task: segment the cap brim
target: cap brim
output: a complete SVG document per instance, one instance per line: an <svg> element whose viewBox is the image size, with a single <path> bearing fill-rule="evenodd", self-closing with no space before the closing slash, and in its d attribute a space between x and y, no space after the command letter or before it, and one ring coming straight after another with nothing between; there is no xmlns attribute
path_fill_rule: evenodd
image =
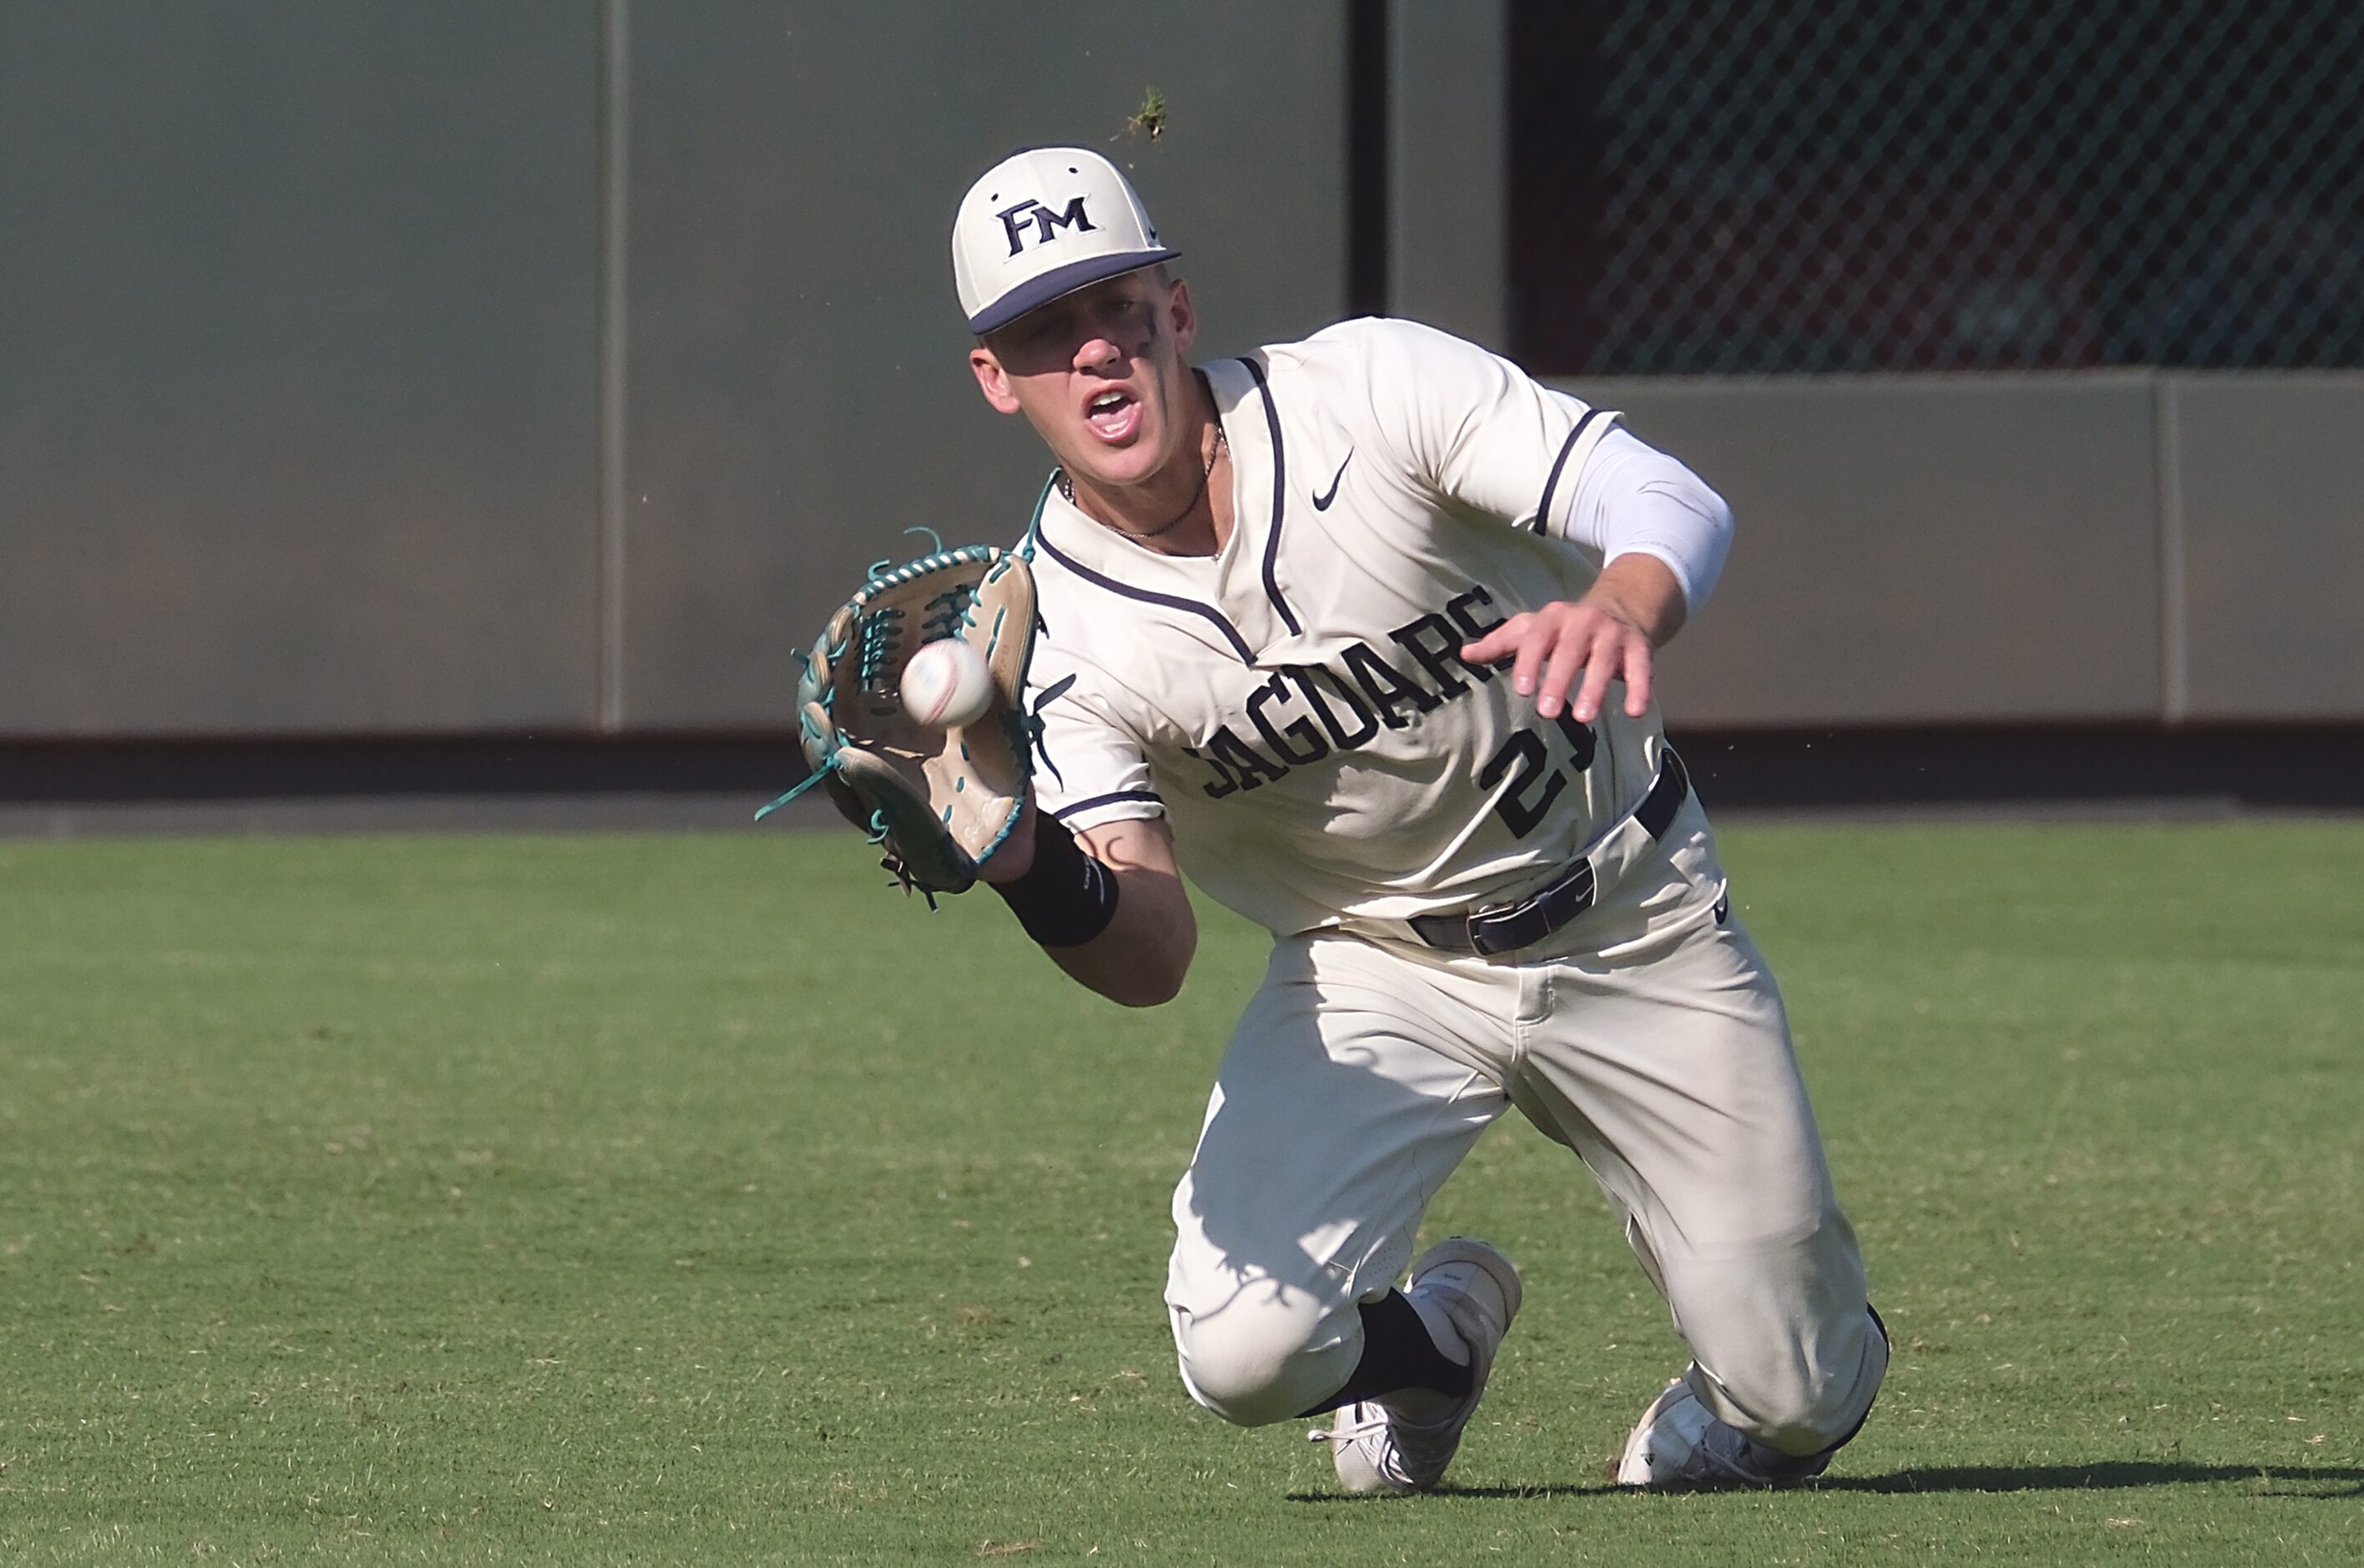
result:
<svg viewBox="0 0 2364 1568"><path fill-rule="evenodd" d="M967 321L970 331L980 336L992 332L1044 304L1098 282L1177 258L1180 251L1159 247L1155 250L1105 253L1072 262L1038 275L1009 292Z"/></svg>

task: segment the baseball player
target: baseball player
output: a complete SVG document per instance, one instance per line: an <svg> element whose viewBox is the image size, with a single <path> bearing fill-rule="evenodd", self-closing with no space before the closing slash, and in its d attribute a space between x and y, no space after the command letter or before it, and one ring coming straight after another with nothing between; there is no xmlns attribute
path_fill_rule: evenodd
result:
<svg viewBox="0 0 2364 1568"><path fill-rule="evenodd" d="M1712 590L1732 526L1726 505L1679 462L1478 347L1409 322L1366 319L1194 368L1194 303L1133 188L1098 154L1058 147L1020 152L986 172L959 205L952 247L976 383L993 407L1028 419L1057 462L1019 552L1031 562L1040 629L1024 690L1038 744L1030 799L977 869L1069 976L1124 1005L1154 1006L1176 994L1196 942L1181 876L1274 934L1271 963L1222 1060L1195 1154L1176 1190L1166 1300L1185 1384L1200 1405L1245 1426L1338 1412L1321 1438L1349 1490L1424 1490L1443 1478L1522 1301L1512 1262L1481 1240L1455 1238L1411 1256L1425 1206L1486 1128L1512 1106L1590 1168L1689 1350L1689 1363L1634 1424L1616 1473L1631 1485L1777 1485L1816 1475L1864 1422L1889 1359L1851 1229L1837 1203L1772 975L1731 906L1712 834L1652 699L1652 655Z"/></svg>

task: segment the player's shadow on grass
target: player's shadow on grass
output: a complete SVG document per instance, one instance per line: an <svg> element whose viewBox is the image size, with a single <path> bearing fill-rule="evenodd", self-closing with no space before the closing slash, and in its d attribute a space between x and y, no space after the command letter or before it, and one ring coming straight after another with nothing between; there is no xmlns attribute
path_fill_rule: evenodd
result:
<svg viewBox="0 0 2364 1568"><path fill-rule="evenodd" d="M1836 1475L1812 1484L1809 1490L1890 1494L2111 1490L2180 1485L2248 1484L2258 1496L2292 1498L2328 1499L2364 1497L2364 1469L2335 1466L2212 1465L2180 1462L2129 1461L2082 1465L1942 1467L1899 1471L1882 1475ZM1436 1496L1506 1499L1596 1496L1623 1494L1627 1489L1606 1484L1438 1487ZM1383 1497L1331 1493L1297 1492L1287 1495L1290 1502L1331 1504L1383 1501Z"/></svg>
<svg viewBox="0 0 2364 1568"><path fill-rule="evenodd" d="M2261 1496L2324 1498L2364 1496L2364 1468L2333 1466L2213 1465L2173 1462L2124 1461L2082 1465L2025 1466L1970 1466L1899 1471L1884 1475L1835 1475L1816 1483L1823 1490L1887 1493L1984 1492L1998 1493L2061 1490L2110 1490L2167 1485L2249 1484Z"/></svg>

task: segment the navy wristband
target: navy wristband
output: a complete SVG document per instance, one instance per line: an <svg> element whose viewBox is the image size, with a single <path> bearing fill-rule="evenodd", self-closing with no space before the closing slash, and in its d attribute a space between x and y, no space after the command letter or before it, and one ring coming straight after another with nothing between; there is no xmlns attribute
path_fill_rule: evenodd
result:
<svg viewBox="0 0 2364 1568"><path fill-rule="evenodd" d="M1027 872L1012 882L988 884L1011 907L1029 937L1045 948L1077 948L1101 934L1112 920L1119 895L1119 883L1114 872L1082 850L1068 828L1046 813L1036 817L1034 858Z"/></svg>

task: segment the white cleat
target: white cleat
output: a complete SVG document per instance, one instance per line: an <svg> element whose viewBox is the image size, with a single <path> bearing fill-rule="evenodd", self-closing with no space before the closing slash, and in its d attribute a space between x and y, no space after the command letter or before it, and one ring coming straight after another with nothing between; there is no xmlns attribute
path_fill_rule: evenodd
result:
<svg viewBox="0 0 2364 1568"><path fill-rule="evenodd" d="M1505 1255L1482 1241L1453 1237L1433 1247L1413 1264L1407 1294L1421 1294L1439 1307L1471 1350L1471 1388L1436 1421L1417 1424L1392 1413L1379 1400L1361 1401L1341 1408L1333 1428L1310 1432L1311 1440L1329 1442L1339 1484L1350 1493L1406 1493L1431 1489L1440 1482L1483 1395L1496 1355L1521 1303L1522 1285L1515 1267Z"/></svg>
<svg viewBox="0 0 2364 1568"><path fill-rule="evenodd" d="M1646 1409L1629 1436L1614 1478L1620 1485L1662 1489L1723 1486L1769 1487L1798 1484L1819 1475L1829 1463L1829 1452L1796 1458L1765 1447L1711 1414L1684 1379L1675 1379Z"/></svg>

